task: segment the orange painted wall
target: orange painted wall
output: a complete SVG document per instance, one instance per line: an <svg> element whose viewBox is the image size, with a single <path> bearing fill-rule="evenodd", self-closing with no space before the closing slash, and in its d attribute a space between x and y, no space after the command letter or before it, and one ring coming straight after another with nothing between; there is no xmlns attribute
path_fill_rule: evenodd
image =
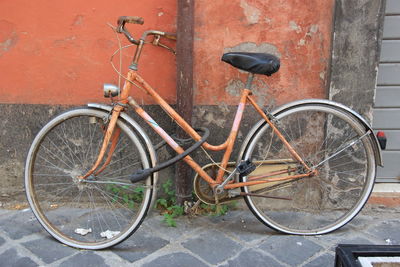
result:
<svg viewBox="0 0 400 267"><path fill-rule="evenodd" d="M106 24L108 22L115 24L118 17L122 15L139 15L145 17L145 24L141 26L128 26L137 37L143 30L152 29L157 29L174 32L176 25L176 0L151 0L133 1L129 0L95 1L70 0L66 1L56 0L52 1L44 0L1 0L0 8L0 103L62 104L83 104L89 101L104 101L102 94L102 83L117 83L117 76L112 69L108 59L117 48L117 42L114 34ZM175 91L175 59L173 53L167 53L159 48L149 46L144 52L142 59L146 64L142 63L141 72L146 79L157 88L161 94L171 102L175 102L175 94L170 92ZM129 56L124 61L128 63ZM151 71L157 71L155 76Z"/></svg>
<svg viewBox="0 0 400 267"><path fill-rule="evenodd" d="M137 37L143 30L154 29L174 32L176 25L176 0L157 0L135 1L124 0L104 1L92 1L2 0L0 6L0 103L61 104L82 104L92 101L104 102L101 89L102 84L106 82L117 83L117 76L113 71L109 63L110 56L117 47L116 37L106 24L108 21L114 24L119 15L139 15L145 18L144 26L133 25L128 27ZM316 0L235 0L225 1L197 0L195 20L195 104L237 104L238 89L246 78L245 74L220 61L221 54L233 47L264 49L279 55L282 63L281 70L270 78L261 75L256 79L254 92L261 104L270 102L266 99L274 99L278 104L292 100L309 97L324 97L328 63L330 56L331 30L333 7L333 0L324 1ZM172 53L149 45L145 49L139 68L142 75L170 103L175 103L175 59ZM147 103L152 103L136 89L134 94ZM131 54L127 53L123 60L127 65Z"/></svg>

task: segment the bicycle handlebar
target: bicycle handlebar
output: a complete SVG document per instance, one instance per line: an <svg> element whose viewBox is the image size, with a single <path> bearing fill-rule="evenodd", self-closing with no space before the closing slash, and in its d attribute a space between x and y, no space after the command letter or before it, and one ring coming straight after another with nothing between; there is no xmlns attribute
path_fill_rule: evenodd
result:
<svg viewBox="0 0 400 267"><path fill-rule="evenodd" d="M139 40L134 39L130 33L126 28L125 30L125 24L127 23L140 24L140 25L144 24L144 20L142 17L134 16L120 16L118 19L117 23L118 25L116 31L119 33L123 33L130 42L136 45L142 46L148 35L152 35L156 38L152 41L153 45L159 46L167 49L171 51L175 54L175 50L165 45L160 43L159 40L161 36L172 40L177 40L177 35L173 33L168 33L160 31L153 30L145 31L142 36ZM141 47L140 50L142 49Z"/></svg>
<svg viewBox="0 0 400 267"><path fill-rule="evenodd" d="M140 24L140 25L144 24L144 20L142 17L134 16L120 16L117 22L118 26L117 27L117 31L118 33L122 33L126 36L129 41L137 45L139 44L139 41L133 38L129 31L125 29L125 24L127 23ZM146 31L143 35L141 39L144 40L147 36L148 35L159 35L167 38L172 40L176 40L177 38L176 34L157 31L152 30L150 31Z"/></svg>
<svg viewBox="0 0 400 267"><path fill-rule="evenodd" d="M132 16L120 16L118 20L118 25L122 24L124 25L125 23L142 24L140 25L144 24L144 19L142 17Z"/></svg>
<svg viewBox="0 0 400 267"><path fill-rule="evenodd" d="M140 17L134 16L120 16L117 22L118 25L117 30L118 33L123 33L131 43L133 43L137 45L139 44L139 41L135 40L131 35L125 28L125 24L128 23L138 24L142 25L144 23L144 19Z"/></svg>
<svg viewBox="0 0 400 267"><path fill-rule="evenodd" d="M170 33L164 32L164 35L163 36L169 39L173 40L177 40L177 35L173 33Z"/></svg>

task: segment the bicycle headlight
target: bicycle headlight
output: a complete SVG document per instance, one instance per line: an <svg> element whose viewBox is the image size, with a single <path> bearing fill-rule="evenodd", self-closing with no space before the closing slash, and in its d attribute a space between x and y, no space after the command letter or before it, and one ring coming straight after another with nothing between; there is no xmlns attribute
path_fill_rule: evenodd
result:
<svg viewBox="0 0 400 267"><path fill-rule="evenodd" d="M103 87L104 97L114 97L119 95L120 93L120 88L117 86L113 84L104 84Z"/></svg>

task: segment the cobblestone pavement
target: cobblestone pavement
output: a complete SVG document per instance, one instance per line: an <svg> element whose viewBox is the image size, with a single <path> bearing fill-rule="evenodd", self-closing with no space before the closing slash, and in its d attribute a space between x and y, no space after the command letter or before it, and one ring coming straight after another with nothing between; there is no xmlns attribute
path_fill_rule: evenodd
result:
<svg viewBox="0 0 400 267"><path fill-rule="evenodd" d="M146 218L141 228L133 235L122 243L110 249L98 251L91 251L79 250L68 247L56 241L44 231L29 209L15 211L7 210L0 210L0 266L186 266L334 266L335 247L339 244L400 244L400 219L398 210L379 208L367 208L349 224L333 233L327 235L306 237L280 234L268 228L259 222L248 210L242 211L232 211L222 217L202 216L193 218L183 217L178 219L176 228L164 226L161 216L154 212Z"/></svg>

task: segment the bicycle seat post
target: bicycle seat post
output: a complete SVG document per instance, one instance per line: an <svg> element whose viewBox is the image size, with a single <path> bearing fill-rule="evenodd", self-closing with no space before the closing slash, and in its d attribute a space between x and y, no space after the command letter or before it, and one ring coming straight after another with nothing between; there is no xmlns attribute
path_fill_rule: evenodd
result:
<svg viewBox="0 0 400 267"><path fill-rule="evenodd" d="M251 90L251 86L254 78L254 73L249 73L246 84L246 87L244 88Z"/></svg>

